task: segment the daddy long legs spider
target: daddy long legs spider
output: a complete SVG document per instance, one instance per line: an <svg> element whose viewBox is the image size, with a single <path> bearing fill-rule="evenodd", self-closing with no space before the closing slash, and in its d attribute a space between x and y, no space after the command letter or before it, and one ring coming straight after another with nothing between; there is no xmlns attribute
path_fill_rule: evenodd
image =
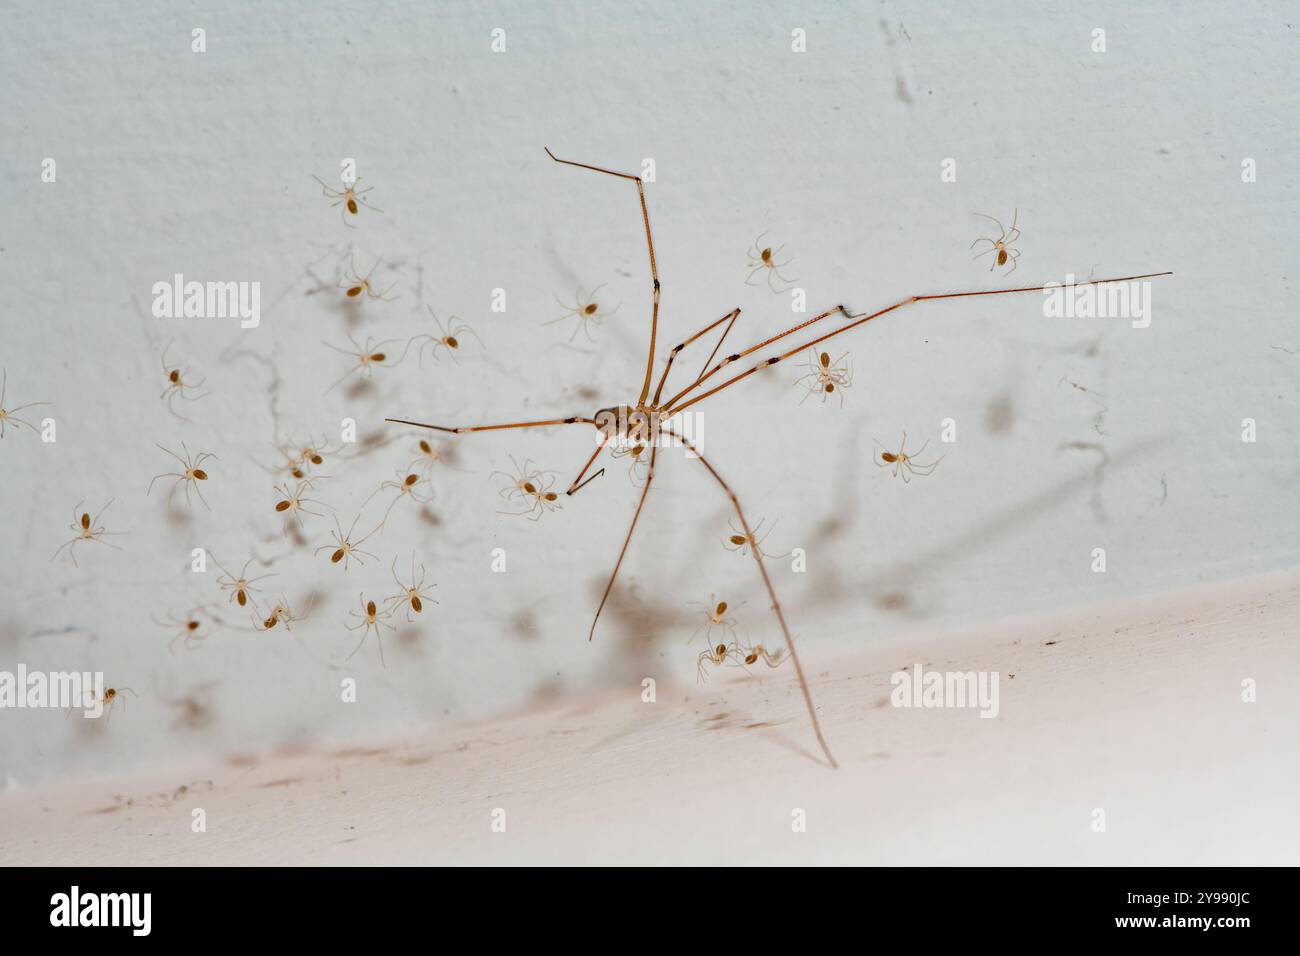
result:
<svg viewBox="0 0 1300 956"><path fill-rule="evenodd" d="M636 188L646 235L652 283L652 297L649 341L643 381L636 402L600 410L590 416L577 415L495 424L447 426L394 418L386 420L456 435L505 430L583 425L597 428L599 444L565 494L572 495L586 485L581 481L611 440L625 444L646 435L650 453L646 476L627 533L588 634L590 640L619 572L654 479L660 435L665 434L688 449L729 500L739 522L741 535L753 542L755 533L736 494L711 462L688 440L665 423L674 415L763 370L877 318L920 302L1041 291L1050 286L913 295L871 313L853 313L841 304L710 365L740 313L737 308L673 347L651 398L651 384L654 376L661 291L643 181L639 176L556 157L548 148L546 152L554 162L632 181ZM781 630L817 740L831 768L838 766L825 740L806 678L760 548L749 548ZM664 386L678 353L723 323L728 323L704 368L686 387L661 401ZM711 378L745 357L768 348L833 316L848 320L832 330L789 348L785 342L776 353L757 361L750 368L700 390ZM1086 281L1073 285L1090 285L1147 279L1170 274L1166 272Z"/></svg>

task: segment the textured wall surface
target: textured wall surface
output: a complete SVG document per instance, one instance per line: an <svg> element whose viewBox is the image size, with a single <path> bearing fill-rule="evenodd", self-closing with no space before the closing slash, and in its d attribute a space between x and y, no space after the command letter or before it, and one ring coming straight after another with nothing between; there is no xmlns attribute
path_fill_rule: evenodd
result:
<svg viewBox="0 0 1300 956"><path fill-rule="evenodd" d="M953 624L1085 605L1292 567L1299 558L1296 245L1300 25L1290 4L1066 7L955 4L749 4L180 4L7 4L0 90L0 366L7 370L6 407L48 400L22 417L55 420L57 441L10 424L0 445L0 669L94 670L137 693L105 723L45 710L0 712L0 778L11 784L323 738L344 739L493 714L620 684L694 682L701 608L713 595L731 602L743 636L780 643L752 562L724 549L729 505L699 464L665 450L638 534L593 643L586 633L638 495L625 460L537 523L509 515L493 472L531 459L565 487L592 449L592 432L577 428L461 436L433 470L428 506L400 502L349 571L328 562L333 517L309 517L299 540L273 511L277 442L326 440L315 496L360 532L375 529L393 492L374 493L412 462L417 433L382 423L386 415L460 424L576 414L635 399L645 367L651 288L634 185L552 163L542 151L633 172L654 161L648 200L663 287L658 369L673 343L739 305L744 313L727 346L745 346L839 302L864 311L916 294L1174 270L1153 283L1150 327L1119 319L1045 318L1040 294L916 304L827 344L855 370L843 402L803 398L793 360L704 402L703 447L752 514L774 524L767 551L805 550L807 572L774 560L772 576L802 650L811 658ZM173 277L261 283L263 320L255 330L225 318L154 318L151 287ZM440 602L384 638L386 668L372 640L350 659L358 598L390 595L415 555ZM270 578L259 601L284 593L307 620L262 634L190 560L195 547ZM146 489L181 444L210 455L204 505ZM1008 278L971 258L970 243L1016 210L1020 267ZM903 432L943 462L907 485L873 465L874 440L895 446ZM354 157L372 204L347 228L311 176L336 182L343 158ZM747 278L750 245L766 232L809 311ZM93 512L108 500L112 550L92 541L52 562L80 500ZM456 362L405 345L432 328L427 307L472 326ZM405 360L337 388L349 333ZM611 316L576 339L557 302L598 285ZM348 303L337 285L350 255L383 286L396 298ZM198 400L163 403L163 351L204 383ZM206 637L167 646L195 607ZM343 419L357 421L361 440L339 447ZM682 354L688 379L713 345ZM340 703L340 681L358 680L358 702ZM1107 573L1093 573L1093 549L1106 548ZM956 421L956 442L939 441L943 419ZM206 53L191 52L193 29L206 30ZM807 52L791 51L793 30L806 30Z"/></svg>

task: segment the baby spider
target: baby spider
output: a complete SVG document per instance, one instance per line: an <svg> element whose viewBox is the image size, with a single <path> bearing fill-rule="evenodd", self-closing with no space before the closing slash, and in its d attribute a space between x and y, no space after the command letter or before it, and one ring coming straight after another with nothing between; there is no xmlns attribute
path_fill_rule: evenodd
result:
<svg viewBox="0 0 1300 956"><path fill-rule="evenodd" d="M351 228L356 228L348 222L345 213L349 213L356 217L359 211L358 206L364 206L373 211L380 213L384 212L365 201L362 197L374 188L370 186L360 191L356 187L360 181L359 175L351 184L344 182L344 190L337 190L332 188L317 176L312 176L322 186L323 196L336 200L331 205L331 209L341 204L345 207L341 212L341 217L345 225Z"/></svg>
<svg viewBox="0 0 1300 956"><path fill-rule="evenodd" d="M729 519L729 524L733 533L723 540L724 549L739 553L743 556L749 555L751 549L768 558L779 557L763 550L762 545L775 527L775 521L765 534L761 532L766 519L761 519L751 532L746 534L743 528L739 529Z"/></svg>
<svg viewBox="0 0 1300 956"><path fill-rule="evenodd" d="M383 301L392 301L386 296L396 284L396 280L381 292L377 292L369 279L383 261L381 257L364 277L359 275L355 268L354 262L350 259L350 265L345 277L345 282L339 286L346 289L346 296L350 298L357 298L364 293L366 297Z"/></svg>
<svg viewBox="0 0 1300 956"><path fill-rule="evenodd" d="M325 391L327 395L354 374L359 372L369 378L372 374L372 366L391 367L401 363L401 359L391 363L387 362L388 354L381 349L397 340L387 340L375 343L371 338L367 337L365 347L361 348L351 335L347 337L356 351L349 351L322 341L325 346L338 352L356 358L358 362Z"/></svg>
<svg viewBox="0 0 1300 956"><path fill-rule="evenodd" d="M96 541L118 550L122 550L111 543L102 540L104 536L120 534L106 531L103 526L95 524L110 507L114 500L110 500L93 519L90 513L81 513L79 517L77 513L81 507L82 501L74 509L74 520L70 528L78 534L58 548L52 557L51 562L67 547L75 567L79 567L75 557L75 544L85 540Z"/></svg>
<svg viewBox="0 0 1300 956"><path fill-rule="evenodd" d="M711 641L715 628L719 628L735 637L735 620L727 616L729 605L726 601L717 602L711 593L709 601L704 610L704 619L690 636L692 640L698 635L700 630L707 628L706 635L706 640ZM702 602L690 602L695 606L699 606Z"/></svg>
<svg viewBox="0 0 1300 956"><path fill-rule="evenodd" d="M525 516L534 521L539 520L543 513L559 509L558 496L551 488L554 483L554 473L539 471L531 460L527 460L522 469L511 455L511 461L518 475L513 476L501 471L494 472L492 477L499 475L508 479L511 483L498 493L508 501L517 501L526 506L526 510L519 512L498 512L515 516Z"/></svg>
<svg viewBox="0 0 1300 956"><path fill-rule="evenodd" d="M395 630L395 626L387 622L392 612L388 610L379 611L376 604L373 600L367 601L363 593L359 596L363 612L349 611L349 616L359 618L358 622L354 625L347 625L348 630L364 629L361 638L357 646L346 660L351 660L364 644L372 627L375 631L381 660L381 666L386 668L383 651L381 627L387 627L391 630Z"/></svg>
<svg viewBox="0 0 1300 956"><path fill-rule="evenodd" d="M814 350L809 353L809 359L803 367L809 369L808 373L796 380L795 385L806 383L807 393L801 401L801 405L814 394L820 394L824 403L838 388L842 407L844 400L844 390L852 385L852 368L847 359L847 351L832 363L828 352L818 353Z"/></svg>
<svg viewBox="0 0 1300 956"><path fill-rule="evenodd" d="M1017 228L1018 208L1013 215L1013 223L1009 230L1005 229L998 219L979 213L975 214L991 220L996 224L1000 232L999 238L995 240L987 237L977 238L969 248L973 249L981 242L988 242L991 248L975 255L976 260L991 251L997 253L989 271L1010 262L1010 267L1005 274L1009 275L1016 270L1019 252L1011 246L1021 236L1021 231Z"/></svg>
<svg viewBox="0 0 1300 956"><path fill-rule="evenodd" d="M613 447L610 453L612 458L630 457L631 463L628 472L629 479L633 486L639 488L644 487L650 471L650 455L646 453L646 446L642 443L626 444Z"/></svg>
<svg viewBox="0 0 1300 956"><path fill-rule="evenodd" d="M183 420L187 420L175 411L173 403L178 394L184 401L195 401L203 397L208 393L193 395L189 393L203 387L205 379L193 384L185 379L189 371L189 367L170 366L167 361L167 353L170 348L170 341L161 356L162 369L167 385L159 398L166 401L168 409L174 416Z"/></svg>
<svg viewBox="0 0 1300 956"><path fill-rule="evenodd" d="M254 616L253 620L255 628L264 631L273 629L278 624L283 624L286 631L291 631L291 624L305 619L311 608L310 603L307 611L300 615L295 614L291 609L283 593L279 601L271 607L266 617L259 623Z"/></svg>
<svg viewBox="0 0 1300 956"><path fill-rule="evenodd" d="M168 645L169 653L174 654L174 644L183 638L187 649L193 648L195 642L201 642L207 635L202 632L202 623L197 615L199 608L194 608L187 612L185 616L179 619L169 613L165 620L154 619L158 626L179 629Z"/></svg>
<svg viewBox="0 0 1300 956"><path fill-rule="evenodd" d="M168 496L169 504L177 488L184 484L187 504L192 505L190 497L190 487L192 483L205 508L210 508L196 482L208 480L208 474L200 467L208 458L215 459L216 456L209 453L200 453L196 458L192 459L184 442L182 442L184 457L179 456L162 446L157 447L177 460L185 470L180 473L165 473L155 476L150 482L147 494L151 493L152 488L158 479L165 477L174 477L178 479Z"/></svg>
<svg viewBox="0 0 1300 956"><path fill-rule="evenodd" d="M402 582L396 574L396 556L392 566L393 577L401 593L385 599L386 609L390 614L403 605L407 608L406 619L408 623L413 623L412 613L417 614L422 613L424 600L433 600L424 593L437 585L424 586L426 571L424 564L420 564L418 580L415 573L415 555L412 551L411 562L411 581L409 585Z"/></svg>
<svg viewBox="0 0 1300 956"><path fill-rule="evenodd" d="M354 556L359 564L364 564L361 555L372 558L377 558L374 554L360 550L358 546L380 529L377 527L355 542L351 540L352 533L360 516L359 513L352 523L346 535L342 533L341 525L335 516L337 532L331 532L331 536L335 539L335 544L323 546L317 549L317 555L323 551L331 551L330 562L336 564L342 561L346 572L350 565L350 561Z"/></svg>
<svg viewBox="0 0 1300 956"><path fill-rule="evenodd" d="M33 430L36 430L30 423L17 417L16 413L28 408L39 406L49 405L49 402L33 402L10 409L6 409L4 405L7 383L7 370L0 370L0 438L4 438L6 422L16 427L21 425Z"/></svg>
<svg viewBox="0 0 1300 956"><path fill-rule="evenodd" d="M760 243L766 234L766 230L755 241L749 253L749 262L747 267L751 270L746 280L746 285L756 285L752 280L764 269L768 270L766 276L767 285L772 292L779 293L786 291L797 279L788 279L779 272L780 268L787 266L791 263L791 259L778 263L776 257L784 247L778 247L774 250L769 246L760 248ZM789 284L785 289L778 289L773 284L774 279Z"/></svg>
<svg viewBox="0 0 1300 956"><path fill-rule="evenodd" d="M456 352L460 349L463 337L467 334L474 337L482 348L483 343L480 337L457 315L451 315L445 327L431 307L426 306L438 330L438 335L427 334L416 336L411 340L420 342L418 356L421 367L425 346L432 346L431 355L436 363L439 348L446 349L448 355L457 363Z"/></svg>
<svg viewBox="0 0 1300 956"><path fill-rule="evenodd" d="M579 331L584 331L589 341L594 341L587 323L599 325L607 318L616 313L622 303L607 311L601 311L595 295L605 286L603 284L593 289L589 296L584 297L582 287L578 288L575 299L575 304L571 306L559 299L558 295L555 296L557 303L567 311L562 315L542 324L547 326L571 318L577 318L578 322L569 341L573 342Z"/></svg>
<svg viewBox="0 0 1300 956"><path fill-rule="evenodd" d="M274 574L265 574L249 580L246 576L247 570L253 559L247 561L237 578L228 571L213 557L213 561L224 574L217 577L217 583L223 591L227 590L231 592L228 602L235 601L241 608L246 606L249 600L249 595L260 590L252 586L256 581L275 576Z"/></svg>
<svg viewBox="0 0 1300 956"><path fill-rule="evenodd" d="M122 696L122 692L128 691L134 696L138 696L134 690L128 687L106 688L101 697L95 698L92 692L87 692L87 696L83 700L83 707L90 708L97 704L103 708L106 719L110 716L114 705L120 699L125 707L126 698ZM67 714L71 714L71 707Z"/></svg>
<svg viewBox="0 0 1300 956"><path fill-rule="evenodd" d="M729 645L722 643L710 646L708 650L702 651L697 658L697 682L702 683L706 681L708 675L705 665L710 664L721 667L734 653L735 644Z"/></svg>
<svg viewBox="0 0 1300 956"><path fill-rule="evenodd" d="M442 459L443 455L442 447L421 439L413 450L416 456L407 467L408 472L414 471L422 473L426 481L431 480L433 467Z"/></svg>
<svg viewBox="0 0 1300 956"><path fill-rule="evenodd" d="M778 649L774 652L769 651L761 644L746 646L737 642L735 646L735 664L747 668L754 665L760 660L771 668L778 668L786 659L782 649Z"/></svg>
<svg viewBox="0 0 1300 956"><path fill-rule="evenodd" d="M323 454L329 451L327 443L323 441L320 445L312 444L301 447L291 455L286 451L281 451L291 464L293 476L300 479L304 477L303 471L308 468L322 465L324 461Z"/></svg>
<svg viewBox="0 0 1300 956"><path fill-rule="evenodd" d="M893 467L893 476L897 477L901 474L905 483L910 482L910 475L929 476L944 456L928 464L923 465L915 462L916 457L923 453L928 444L928 440L915 454L905 453L906 435L904 431L899 452L895 453L887 451L877 440L876 444L880 449L880 460L876 462L878 467Z"/></svg>
<svg viewBox="0 0 1300 956"><path fill-rule="evenodd" d="M274 486L273 490L279 498L274 507L275 511L286 515L285 531L286 535L291 522L297 520L299 528L303 527L301 513L319 517L324 515L307 509L303 504L316 504L324 506L322 502L302 497L302 490L312 488L312 479L305 479L299 482L291 493L287 483Z"/></svg>
<svg viewBox="0 0 1300 956"><path fill-rule="evenodd" d="M391 512L404 497L423 504L429 503L433 497L432 493L424 496L416 490L421 481L420 476L415 473L409 473L404 476L400 470L397 474L401 480L397 481L390 480L382 482L379 488L363 503L362 508L375 496L386 490L395 490L397 493L388 507L378 527L383 529Z"/></svg>

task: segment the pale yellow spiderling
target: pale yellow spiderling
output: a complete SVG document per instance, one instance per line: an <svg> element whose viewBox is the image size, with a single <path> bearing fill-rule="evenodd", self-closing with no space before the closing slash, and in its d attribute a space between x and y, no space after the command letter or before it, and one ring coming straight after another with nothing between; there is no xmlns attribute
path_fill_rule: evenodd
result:
<svg viewBox="0 0 1300 956"><path fill-rule="evenodd" d="M803 367L808 369L807 373L795 381L794 385L803 385L808 391L800 403L801 406L812 395L820 395L823 403L833 394L838 393L841 405L843 407L845 390L852 385L852 368L846 352L832 362L829 353L811 350Z"/></svg>
<svg viewBox="0 0 1300 956"><path fill-rule="evenodd" d="M763 529L766 519L759 520L750 533L746 533L744 528L737 528L733 521L728 521L732 533L723 539L723 545L726 550L739 553L743 556L748 556L752 549L768 559L780 556L764 551L762 546L776 525L775 521L764 533Z"/></svg>
<svg viewBox="0 0 1300 956"><path fill-rule="evenodd" d="M608 310L602 309L597 299L598 292L604 288L603 284L593 289L589 295L584 295L582 287L577 288L574 305L567 304L555 295L556 302L567 311L563 314L542 324L548 326L575 317L577 322L569 341L573 341L579 332L584 332L589 341L594 341L590 328L592 324L599 326L605 319L614 315L621 306L621 303Z"/></svg>
<svg viewBox="0 0 1300 956"><path fill-rule="evenodd" d="M398 576L396 570L397 557L394 558L392 569L393 578L399 589L399 593L385 599L386 609L391 613L402 607L406 607L406 619L408 623L415 623L412 614L418 615L423 612L425 602L438 603L426 593L437 585L425 585L426 571L424 564L420 563L418 578L416 574L415 554L413 550L411 558L410 583L404 583Z"/></svg>
<svg viewBox="0 0 1300 956"><path fill-rule="evenodd" d="M362 177L358 176L350 183L343 181L343 190L334 189L318 177L312 176L322 186L322 195L335 201L331 203L331 209L343 205L340 213L344 225L350 228L357 228L347 221L347 213L357 217L360 205L379 213L384 212L362 198L374 188L356 189Z"/></svg>
<svg viewBox="0 0 1300 956"><path fill-rule="evenodd" d="M472 336L478 343L480 347L484 347L482 340L466 322L457 315L451 315L445 326L431 307L426 306L434 322L437 334L425 334L414 336L407 344L419 343L417 355L421 368L425 348L430 347L430 355L436 363L439 350L444 350L453 361L458 363L457 354L465 344L466 336Z"/></svg>
<svg viewBox="0 0 1300 956"><path fill-rule="evenodd" d="M382 667L386 667L383 650L381 628L386 627L393 631L396 627L388 622L392 614L391 610L381 610L373 600L367 601L363 592L360 596L361 612L349 611L349 616L358 618L356 625L347 625L348 630L362 629L361 640L346 660L350 660L361 648L371 630L375 631Z"/></svg>
<svg viewBox="0 0 1300 956"><path fill-rule="evenodd" d="M426 481L431 480L434 466L443 461L444 453L442 445L422 439L412 448L412 453L416 456L407 467L407 472L417 472L423 475Z"/></svg>
<svg viewBox="0 0 1300 956"><path fill-rule="evenodd" d="M942 455L934 461L927 464L919 464L915 459L923 453L928 445L928 440L916 453L905 453L906 435L904 431L898 452L888 452L877 440L875 443L879 449L879 458L876 462L878 467L892 468L892 477L902 477L905 483L910 482L910 476L929 476L943 459Z"/></svg>
<svg viewBox="0 0 1300 956"><path fill-rule="evenodd" d="M385 480L363 503L362 507L377 495L389 490L396 491L378 526L383 530L391 513L400 501L407 499L423 504L429 503L433 498L432 492L424 493L419 490L420 484L428 484L427 479L422 479L420 475L414 472L407 473L397 471L397 480Z"/></svg>
<svg viewBox="0 0 1300 956"><path fill-rule="evenodd" d="M126 700L122 692L128 692L133 696L139 697L137 693L129 687L124 686L115 688L111 687L105 689L100 697L96 697L91 691L87 691L83 700L83 708L90 708L98 705L103 708L106 721L110 717L114 706L120 700L125 709ZM76 708L69 708L65 714L66 718Z"/></svg>
<svg viewBox="0 0 1300 956"><path fill-rule="evenodd" d="M775 651L770 651L761 644L747 645L736 641L735 648L734 664L747 668L761 661L771 668L776 668L782 665L787 658L783 650L779 648Z"/></svg>
<svg viewBox="0 0 1300 956"><path fill-rule="evenodd" d="M768 288L774 293L786 292L792 284L799 280L786 278L779 270L789 265L794 260L790 259L778 263L777 257L785 246L780 246L774 249L769 245L762 245L763 237L767 234L765 230L754 242L750 249L748 268L751 270L746 280L746 285L756 285L754 278L763 272ZM777 288L774 279L787 284L785 288Z"/></svg>
<svg viewBox="0 0 1300 956"><path fill-rule="evenodd" d="M371 281L371 277L382 263L382 258L377 259L371 270L364 276L359 275L355 267L354 260L350 257L350 264L340 288L345 289L346 298L357 299L362 297L384 301L392 301L394 297L387 296L400 280L396 280L381 291L377 291Z"/></svg>
<svg viewBox="0 0 1300 956"><path fill-rule="evenodd" d="M1011 228L1006 230L996 218L980 213L975 214L990 220L996 224L1000 234L997 239L982 237L976 239L969 248L973 249L981 242L989 243L989 248L973 257L977 259L987 254L997 252L989 270L1009 263L1010 267L1004 274L1008 275L1015 271L1020 253L1011 245L1020 237L1021 233L1017 226L1018 208L1014 213Z"/></svg>
<svg viewBox="0 0 1300 956"><path fill-rule="evenodd" d="M59 547L51 558L52 563L66 547L75 567L79 567L75 553L75 544L85 541L94 541L118 550L122 549L102 539L106 536L125 534L121 532L108 532L98 522L116 499L110 499L93 518L89 512L80 512L82 501L74 507L74 519L70 527L77 534Z"/></svg>
<svg viewBox="0 0 1300 956"><path fill-rule="evenodd" d="M163 351L160 361L166 384L159 398L167 404L169 412L183 421L188 421L176 411L173 403L178 396L184 401L196 401L208 393L191 394L203 387L205 380L194 382L188 380L189 367L169 365L167 355L172 343L170 341Z"/></svg>
<svg viewBox="0 0 1300 956"><path fill-rule="evenodd" d="M276 575L268 574L248 578L247 571L254 559L250 558L245 564L238 576L233 575L223 567L213 555L213 560L222 574L217 577L216 581L221 590L230 592L228 603L235 602L242 608L249 603L251 594L261 590L253 586L256 582Z"/></svg>
<svg viewBox="0 0 1300 956"><path fill-rule="evenodd" d="M286 631L292 631L291 625L306 619L310 613L313 602L309 603L307 610L300 615L293 612L287 598L282 594L279 600L266 612L265 617L259 621L255 615L252 619L255 629L265 631L273 629L278 625L283 625Z"/></svg>
<svg viewBox="0 0 1300 956"><path fill-rule="evenodd" d="M510 484L500 490L499 495L508 501L515 501L524 506L525 510L517 512L502 511L498 513L514 516L523 516L536 521L545 513L561 509L558 494L552 490L555 480L554 473L540 470L528 459L522 468L511 455L511 461L515 470L514 474L501 471L494 472L492 477L500 476L506 478Z"/></svg>
<svg viewBox="0 0 1300 956"><path fill-rule="evenodd" d="M184 639L186 649L192 649L196 644L200 643L208 636L203 627L203 622L198 615L202 608L193 608L179 618L169 612L164 620L154 619L156 624L174 631L174 635L168 645L169 652L174 654L176 641Z"/></svg>
<svg viewBox="0 0 1300 956"><path fill-rule="evenodd" d="M318 517L323 517L322 513L306 508L308 504L326 507L323 502L303 496L303 492L313 488L314 479L305 479L298 482L291 491L287 483L273 486L273 496L276 500L274 507L275 512L283 515L285 519L284 533L287 534L292 521L297 521L299 529L303 527L301 515L305 514Z"/></svg>
<svg viewBox="0 0 1300 956"><path fill-rule="evenodd" d="M336 564L342 563L346 572L349 568L350 562L355 559L359 564L364 564L363 556L376 559L374 554L359 549L359 545L363 543L379 530L378 526L358 540L352 541L352 534L360 517L359 513L352 523L347 533L343 533L337 517L335 517L337 532L330 532L335 544L323 546L317 549L316 553L331 552L330 562Z"/></svg>
<svg viewBox="0 0 1300 956"><path fill-rule="evenodd" d="M7 389L7 370L0 370L0 440L5 436L6 425L16 428L23 426L34 431L35 427L30 422L18 417L16 413L32 407L47 406L52 403L42 401L26 403L11 409L5 407L5 401Z"/></svg>
<svg viewBox="0 0 1300 956"><path fill-rule="evenodd" d="M710 594L709 600L705 605L700 602L690 602L691 606L704 608L696 614L703 614L703 619L691 635L691 641L699 636L701 630L705 631L705 639L712 646L714 632L720 630L734 638L735 634L736 620L728 614L735 609L726 600L718 601L714 594Z"/></svg>
<svg viewBox="0 0 1300 956"><path fill-rule="evenodd" d="M326 390L327 394L354 375L359 374L365 378L371 378L374 367L390 368L400 364L405 353L395 361L389 361L390 355L384 348L398 340L387 340L375 342L368 336L363 349L349 333L348 338L353 347L353 351L337 347L327 342L321 342L328 348L356 359L357 363Z"/></svg>
<svg viewBox="0 0 1300 956"><path fill-rule="evenodd" d="M697 682L703 683L707 680L708 674L706 665L721 666L736 654L734 641L732 644L721 643L711 644L707 650L701 652L697 659Z"/></svg>
<svg viewBox="0 0 1300 956"><path fill-rule="evenodd" d="M215 460L216 456L209 453L202 453L193 458L182 441L183 457L160 445L156 445L159 449L177 460L183 470L175 473L164 473L154 476L148 487L147 494L151 494L152 488L158 479L172 477L177 479L168 495L167 501L169 505L178 487L184 486L187 505L192 505L190 491L191 485L206 508L210 509L198 483L208 480L208 474L201 466L209 459Z"/></svg>

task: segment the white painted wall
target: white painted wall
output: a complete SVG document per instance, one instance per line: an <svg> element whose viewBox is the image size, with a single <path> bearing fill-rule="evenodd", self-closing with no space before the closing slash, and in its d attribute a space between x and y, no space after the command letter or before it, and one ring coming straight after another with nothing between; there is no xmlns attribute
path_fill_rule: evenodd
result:
<svg viewBox="0 0 1300 956"><path fill-rule="evenodd" d="M727 504L695 463L667 454L613 604L590 645L586 631L636 498L622 463L539 523L502 516L493 471L529 457L567 483L592 447L586 431L468 436L435 481L434 527L398 512L367 545L380 559L346 573L312 554L332 525L310 524L310 548L292 548L272 514L270 372L277 372L280 434L335 433L346 415L385 437L384 415L466 422L580 413L637 397L647 335L650 279L632 185L551 164L542 151L633 171L649 156L658 164L648 195L663 286L661 358L672 343L739 304L745 313L731 341L742 346L798 320L785 297L745 285L747 249L762 231L782 244L813 311L842 302L863 310L919 293L1164 270L1147 330L1119 320L1045 319L1038 295L914 306L844 338L856 375L844 404L800 403L790 365L708 402L704 446L754 515L777 521L770 550L807 549L808 574L777 562L774 577L805 654L1014 613L1087 604L1296 565L1300 419L1296 411L1297 31L1290 4L1068 7L936 3L857 6L717 4L235 4L15 4L0 38L0 278L0 365L8 370L8 404L51 400L58 442L11 430L0 443L0 669L93 669L139 693L106 726L48 711L0 711L0 778L14 783L325 737L347 738L520 708L540 696L573 695L642 677L694 681L693 602L726 596L755 637L776 638L752 564L722 548ZM295 634L258 634L232 613L200 649L167 654L170 631L153 620L224 596L186 568L196 545L229 563L275 555L276 591L322 595ZM380 370L368 395L323 394L347 363L321 341L405 338L428 328L426 305L464 317L483 338L459 362ZM391 593L390 562L417 550L438 586L429 626L386 641L387 667L343 629L359 596ZM150 286L174 275L262 282L264 318L256 331L225 321L149 318ZM373 489L407 463L415 436L401 431L392 446L328 464L319 495L350 520ZM398 300L365 303L352 325L334 290L309 295L308 265L330 277L330 249L353 240L362 267L383 255ZM146 487L179 442L217 455L204 490L212 507L170 516ZM872 440L936 439L942 418L958 420L958 439L932 477L903 485L872 465ZM78 501L107 501L122 552L79 548L80 568L51 561ZM1021 266L1008 282L969 257L982 212L1005 218L1019 209ZM546 322L579 285L600 285L619 309L589 344ZM355 157L376 206L347 231L310 176L332 177L343 156ZM168 342L211 392L177 421L160 402L160 352ZM204 688L212 720L191 728L177 703ZM339 680L360 680L358 704L338 704ZM508 573L488 573L491 549L506 549ZM190 53L192 28L207 29L207 53ZM57 183L39 181L42 158L57 159ZM1094 547L1107 548L1108 573L1089 570ZM496 287L508 290L508 312L488 311ZM792 29L807 30L807 53L790 52ZM957 160L958 182L940 182L940 163ZM506 53L489 51L495 27L507 30ZM1258 442L1240 441L1245 417L1258 422ZM1242 183L1244 158L1256 160L1259 181ZM1096 27L1106 29L1107 52L1089 50Z"/></svg>

